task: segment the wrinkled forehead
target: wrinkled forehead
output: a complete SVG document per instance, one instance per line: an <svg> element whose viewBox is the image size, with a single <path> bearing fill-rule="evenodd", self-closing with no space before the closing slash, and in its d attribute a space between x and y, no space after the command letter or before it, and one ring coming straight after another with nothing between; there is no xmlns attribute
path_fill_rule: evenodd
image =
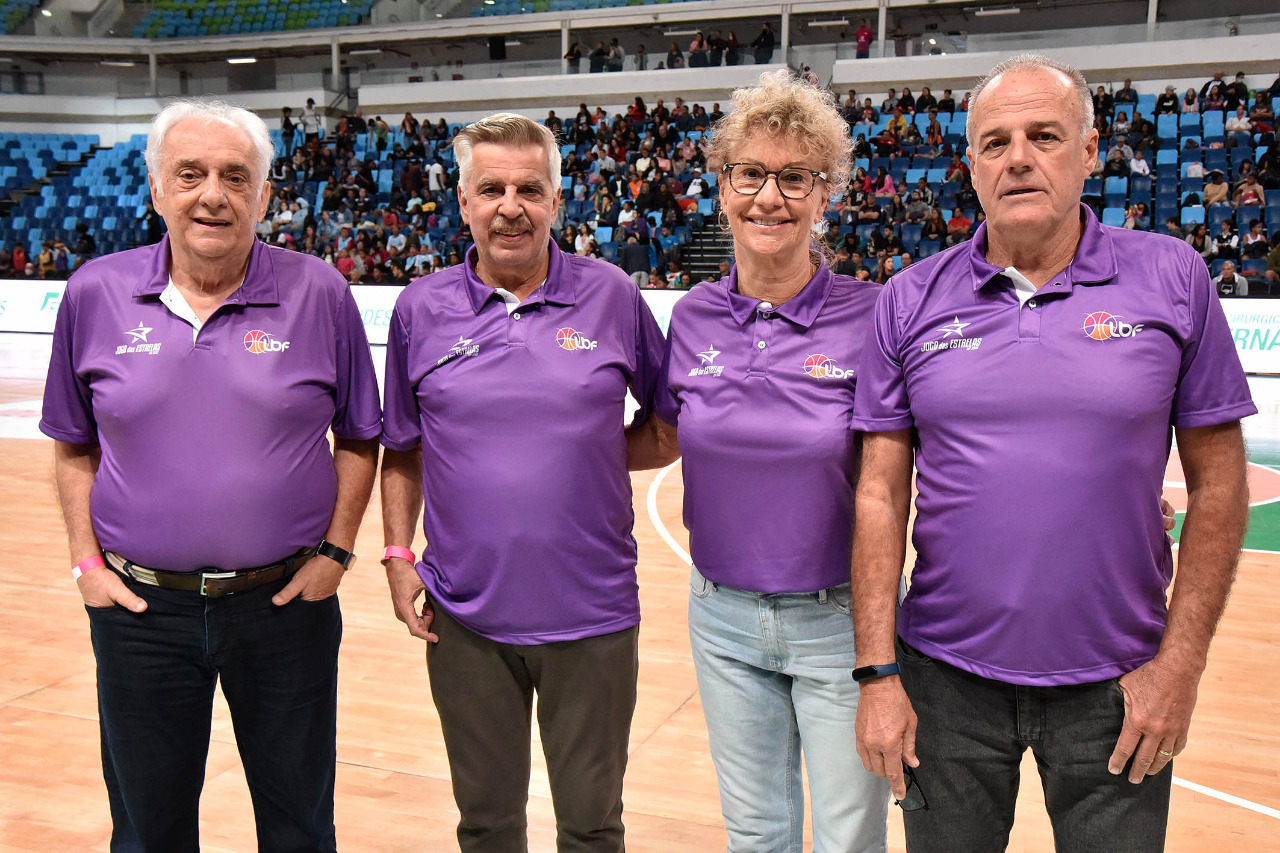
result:
<svg viewBox="0 0 1280 853"><path fill-rule="evenodd" d="M214 117L195 116L177 122L165 132L161 150L162 166L167 169L179 163L198 162L213 162L242 165L256 171L256 158L253 143L246 131L233 123Z"/></svg>

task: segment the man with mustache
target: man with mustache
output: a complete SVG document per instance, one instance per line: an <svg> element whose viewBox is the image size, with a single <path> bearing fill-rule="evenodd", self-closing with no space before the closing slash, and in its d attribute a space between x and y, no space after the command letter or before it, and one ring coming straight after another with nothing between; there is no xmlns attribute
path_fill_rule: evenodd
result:
<svg viewBox="0 0 1280 853"><path fill-rule="evenodd" d="M390 324L385 391L387 428L382 483L387 572L395 613L412 635L429 642L428 674L445 741L460 818L457 837L463 853L525 852L532 702L535 692L561 851L623 851L622 782L636 692L639 609L628 449L631 433L647 421L663 353L663 336L633 281L611 263L567 254L550 240L551 222L560 202L560 153L552 133L529 118L504 112L463 128L456 139L461 213L476 239L464 263L413 282L400 295ZM419 561L411 551L419 510L427 543ZM623 426L628 389L641 406L629 430Z"/></svg>

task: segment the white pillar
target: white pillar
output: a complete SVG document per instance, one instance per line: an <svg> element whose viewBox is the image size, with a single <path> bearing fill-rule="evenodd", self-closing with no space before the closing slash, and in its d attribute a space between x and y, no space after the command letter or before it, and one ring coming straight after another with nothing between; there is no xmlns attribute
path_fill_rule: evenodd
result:
<svg viewBox="0 0 1280 853"><path fill-rule="evenodd" d="M887 32L887 18L888 0L879 0L878 7L878 20L877 27L879 46L879 53L880 57L886 56Z"/></svg>
<svg viewBox="0 0 1280 853"><path fill-rule="evenodd" d="M568 65L568 61L565 57L570 48L570 36L569 21L566 19L561 21L560 29L561 39L561 44L560 49L562 60L562 74L567 74L569 70Z"/></svg>

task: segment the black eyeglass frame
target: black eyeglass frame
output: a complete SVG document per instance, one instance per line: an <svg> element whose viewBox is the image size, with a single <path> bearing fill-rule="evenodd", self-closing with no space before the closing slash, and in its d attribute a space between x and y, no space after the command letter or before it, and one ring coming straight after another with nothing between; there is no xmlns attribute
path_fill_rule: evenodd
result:
<svg viewBox="0 0 1280 853"><path fill-rule="evenodd" d="M780 182L779 177L781 173L792 171L806 173L815 178L821 178L824 182L828 180L828 173L799 166L788 166L778 170L765 170L758 163L738 162L723 164L720 171L726 173L731 189L740 195L753 196L757 195L772 177L780 194L785 198L792 200L800 200L810 196L816 187L816 180L811 182L808 189L803 195L797 196L789 195ZM764 173L764 177L759 187L752 191L741 190L733 182L733 169L739 166L751 166L759 169Z"/></svg>

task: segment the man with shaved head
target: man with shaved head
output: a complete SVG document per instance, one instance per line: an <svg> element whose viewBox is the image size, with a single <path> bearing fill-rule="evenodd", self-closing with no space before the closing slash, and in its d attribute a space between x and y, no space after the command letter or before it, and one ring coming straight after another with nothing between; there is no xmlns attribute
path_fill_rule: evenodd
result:
<svg viewBox="0 0 1280 853"><path fill-rule="evenodd" d="M865 431L852 567L860 700L857 747L867 768L887 777L904 810L909 853L1004 850L1012 827L1022 752L1036 755L1058 851L1163 850L1174 756L1183 749L1208 648L1233 577L1248 508L1240 418L1256 412L1207 268L1189 245L1165 236L1102 226L1079 198L1099 148L1088 85L1078 71L1042 56L1023 55L999 64L974 90L967 127L973 182L986 217L969 241L905 268L892 278L877 303L874 340L861 361L853 427ZM1165 606L1174 564L1158 508L1172 432L1176 437L1189 495L1174 590ZM897 609L914 462L917 473L916 561L910 591Z"/></svg>

